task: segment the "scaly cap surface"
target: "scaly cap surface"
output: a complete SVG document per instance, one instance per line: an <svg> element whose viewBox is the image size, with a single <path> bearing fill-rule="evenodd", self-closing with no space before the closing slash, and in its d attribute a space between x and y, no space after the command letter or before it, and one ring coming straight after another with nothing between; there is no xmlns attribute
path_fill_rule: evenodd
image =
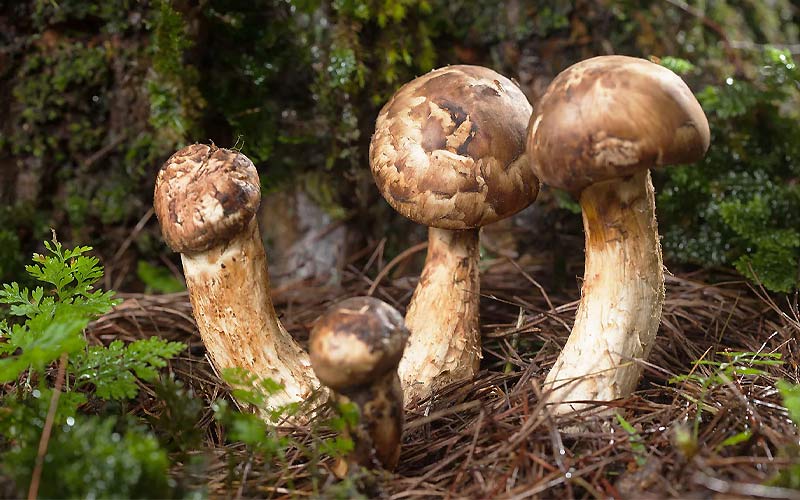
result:
<svg viewBox="0 0 800 500"><path fill-rule="evenodd" d="M260 202L260 184L258 174L252 162L244 155L236 151L196 143L174 153L163 165L157 176L154 199L155 212L160 222L164 239L174 251L182 253L195 253L205 251L230 239L243 230L255 214Z"/></svg>
<svg viewBox="0 0 800 500"><path fill-rule="evenodd" d="M381 300L370 297L354 297L336 304L316 321L311 333L309 350L312 366L321 383L337 391L345 390L373 382L391 370L395 370L403 353L409 333L404 324L403 318L398 311Z"/></svg>
<svg viewBox="0 0 800 500"><path fill-rule="evenodd" d="M403 215L421 224L446 229L466 229L479 227L512 215L530 205L538 195L539 183L524 152L526 130L531 111L530 103L515 83L488 68L461 65L442 68L419 77L400 88L379 113L370 147L370 164L377 186L390 205Z"/></svg>

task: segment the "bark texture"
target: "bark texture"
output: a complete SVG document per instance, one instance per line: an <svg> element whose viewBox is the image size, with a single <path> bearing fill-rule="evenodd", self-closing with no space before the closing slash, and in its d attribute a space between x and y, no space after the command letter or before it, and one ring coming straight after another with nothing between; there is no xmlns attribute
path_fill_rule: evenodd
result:
<svg viewBox="0 0 800 500"><path fill-rule="evenodd" d="M252 219L243 232L231 240L227 245L217 246L198 254L182 254L182 260L195 318L204 343L215 367L219 370L231 367L241 367L262 378L270 378L283 385L286 389L268 398L267 407L274 408L290 403L306 401L319 384L311 369L309 358L278 321L270 295L269 280L266 256L260 239L256 220Z"/></svg>
<svg viewBox="0 0 800 500"><path fill-rule="evenodd" d="M635 388L642 372L641 364L635 360L648 357L659 327L665 292L661 252L655 216L654 193L648 170L626 178L598 183L584 190L580 198L583 214L586 243L585 274L581 300L570 337L546 379L545 388L553 390L548 397L556 414L586 408L585 404L570 401L607 401L630 395Z"/></svg>
<svg viewBox="0 0 800 500"><path fill-rule="evenodd" d="M478 315L479 311L479 230L454 231L434 228L429 228L429 245L425 265L416 289L409 305L405 320L411 334L398 370L407 403L417 401L430 395L432 391L452 382L471 379L478 370L481 356Z"/></svg>

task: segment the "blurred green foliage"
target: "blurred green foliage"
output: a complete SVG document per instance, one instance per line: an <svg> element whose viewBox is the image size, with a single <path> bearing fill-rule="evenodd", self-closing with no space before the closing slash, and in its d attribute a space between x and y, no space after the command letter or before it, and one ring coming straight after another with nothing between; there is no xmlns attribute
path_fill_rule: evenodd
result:
<svg viewBox="0 0 800 500"><path fill-rule="evenodd" d="M776 476L770 483L774 485L797 490L800 490L800 443L792 443L785 452L793 463ZM788 415L798 429L798 433L800 433L800 384L792 384L784 380L779 380L776 385L783 399L783 403L787 410Z"/></svg>
<svg viewBox="0 0 800 500"><path fill-rule="evenodd" d="M767 49L759 59L757 76L751 80L728 77L717 86L707 86L696 95L709 118L712 134L711 146L705 159L700 164L667 169L665 182L658 199L659 215L664 222L664 248L682 260L706 266L734 265L742 275L761 281L770 290L787 292L797 287L800 271L800 188L797 181L800 174L800 114L795 106L800 102L800 72L788 51Z"/></svg>
<svg viewBox="0 0 800 500"><path fill-rule="evenodd" d="M21 287L17 282L4 284L0 293L0 303L8 307L0 324L0 383L21 381L14 390L0 394L0 450L3 456L0 472L12 478L21 492L30 483L49 412L54 411L49 445L43 461L40 495L46 498L81 497L164 497L172 493L167 473L169 462L157 439L132 418L121 419L116 416L87 416L78 410L91 399L107 401L132 399L139 393L139 380L153 382L166 362L187 346L155 337L126 344L116 339L107 347L89 345L82 332L89 322L118 304L112 291L95 290L95 286L104 274L96 257L87 255L91 247L65 248L55 239L46 243L47 255L34 255L33 264L26 267L27 273L40 284L34 288ZM59 358L66 383L55 387L46 375L50 365Z"/></svg>
<svg viewBox="0 0 800 500"><path fill-rule="evenodd" d="M40 498L171 498L171 483L167 474L169 463L167 455L155 437L141 426L125 424L114 417L75 415L57 419L58 423L51 434L44 472L45 476L39 491ZM3 471L16 481L21 491L27 486L36 460L38 445L49 403L50 391L43 391L36 399L19 402L8 406L5 412L0 413L0 426L4 439L13 444L4 450Z"/></svg>
<svg viewBox="0 0 800 500"><path fill-rule="evenodd" d="M163 267L153 265L141 259L137 264L137 276L145 286L145 293L173 293L182 291L186 289L185 284L179 280L167 269Z"/></svg>

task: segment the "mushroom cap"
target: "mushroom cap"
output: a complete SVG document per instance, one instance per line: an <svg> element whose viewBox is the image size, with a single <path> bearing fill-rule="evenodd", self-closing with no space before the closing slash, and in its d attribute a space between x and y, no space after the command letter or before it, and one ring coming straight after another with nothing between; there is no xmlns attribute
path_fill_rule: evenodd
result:
<svg viewBox="0 0 800 500"><path fill-rule="evenodd" d="M530 120L527 148L531 153L536 174L543 183L575 193L594 183L634 174L637 170L679 163L690 163L702 158L709 145L710 137L709 125L700 105L684 81L674 73L666 68L643 59L624 56L600 56L580 62L566 69L556 77L538 103Z"/></svg>
<svg viewBox="0 0 800 500"><path fill-rule="evenodd" d="M337 303L317 320L311 332L309 352L312 366L321 383L338 392L373 382L379 377L396 368L403 353L409 333L399 312L391 306L380 300L372 297L354 297Z"/></svg>
<svg viewBox="0 0 800 500"><path fill-rule="evenodd" d="M229 240L245 228L257 211L261 198L259 177L253 163L244 155L236 151L200 144L194 144L179 150L166 161L159 172L156 181L154 200L155 212L160 222L164 239L175 252L192 253L202 252Z"/></svg>
<svg viewBox="0 0 800 500"><path fill-rule="evenodd" d="M396 92L379 113L370 147L370 165L376 183L383 196L395 210L418 223L445 229L466 229L478 227L508 217L530 205L536 198L540 186L525 153L526 128L532 111L529 101L515 83L490 69L478 66L458 65L434 70L407 83Z"/></svg>

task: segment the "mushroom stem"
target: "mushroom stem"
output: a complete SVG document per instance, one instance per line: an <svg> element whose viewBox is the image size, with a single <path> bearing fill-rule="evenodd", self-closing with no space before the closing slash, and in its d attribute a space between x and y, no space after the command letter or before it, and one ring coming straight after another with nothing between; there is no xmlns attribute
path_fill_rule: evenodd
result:
<svg viewBox="0 0 800 500"><path fill-rule="evenodd" d="M279 321L271 300L266 256L259 234L256 219L252 218L242 232L223 245L216 246L204 252L180 254L194 313L202 339L216 369L235 367L244 368L260 378L269 378L284 386L284 390L269 396L266 404L268 408L275 409L287 404L307 400L319 384L311 369L309 357L292 338Z"/></svg>
<svg viewBox="0 0 800 500"><path fill-rule="evenodd" d="M429 232L429 243L425 265L407 311L405 322L411 334L398 370L407 402L417 401L430 395L432 391L452 382L471 379L478 370L481 356L478 319L479 297L479 228L457 231L430 227Z"/></svg>
<svg viewBox="0 0 800 500"><path fill-rule="evenodd" d="M338 407L344 404L354 404L359 412L358 422L353 426L349 421L344 430L344 435L353 441L354 447L347 458L349 464L371 468L382 467L391 471L398 465L404 418L403 409L403 394L397 371L391 370L370 384L367 391L363 386L339 392L333 391L332 398Z"/></svg>
<svg viewBox="0 0 800 500"><path fill-rule="evenodd" d="M646 358L652 348L660 322L665 293L661 251L655 215L654 192L648 169L632 176L596 183L583 190L580 197L586 238L585 275L575 324L565 346L545 380L545 387L552 389L548 397L555 413L567 413L587 407L587 403L568 403L572 401L608 401L632 394L637 384L643 368L636 360Z"/></svg>
<svg viewBox="0 0 800 500"><path fill-rule="evenodd" d="M392 469L398 464L403 426L403 394L397 372L397 367L409 334L398 311L380 300L370 297L355 297L338 303L316 320L310 336L310 356L313 368L320 381L330 389L338 410L345 416L345 434L353 439L354 448L343 464L372 468L379 467ZM353 412L345 410L344 405L349 403L355 405L359 417L357 421L347 417ZM334 472L341 477L352 467L342 469Z"/></svg>

